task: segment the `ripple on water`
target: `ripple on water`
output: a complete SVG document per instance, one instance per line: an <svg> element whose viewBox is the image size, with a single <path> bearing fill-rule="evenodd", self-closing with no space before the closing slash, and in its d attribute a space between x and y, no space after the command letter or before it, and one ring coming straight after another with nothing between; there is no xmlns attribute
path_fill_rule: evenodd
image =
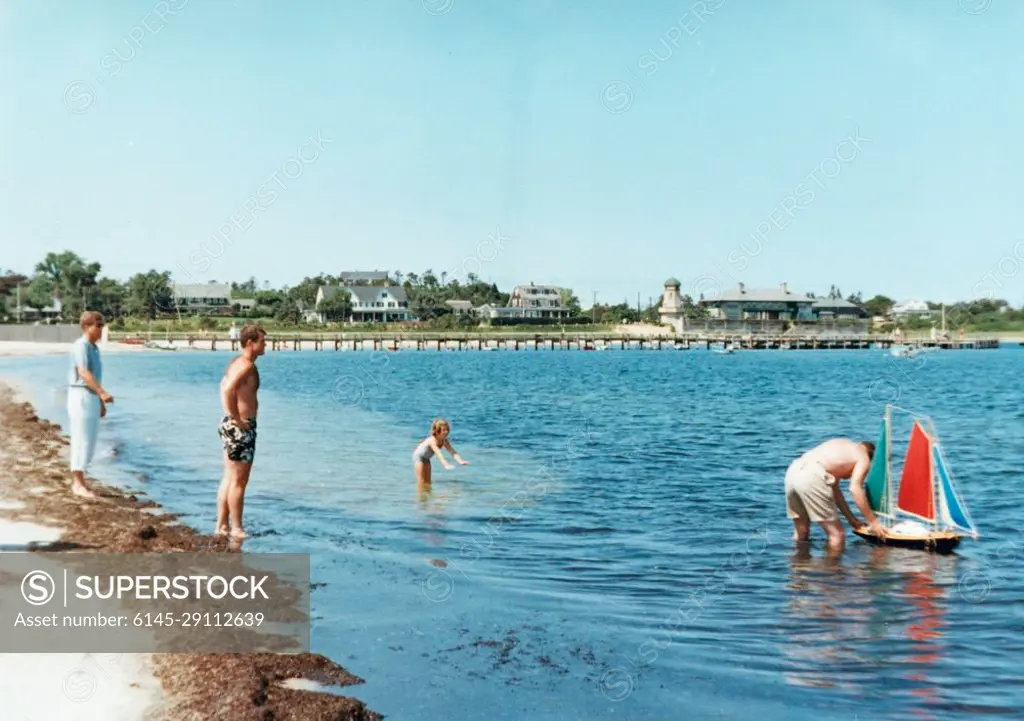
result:
<svg viewBox="0 0 1024 721"><path fill-rule="evenodd" d="M1024 491L1019 451L1024 445L1024 352L1013 350L936 354L918 366L897 366L882 352L749 354L724 359L705 353L398 353L373 366L369 354L270 354L262 360L261 437L246 509L255 533L246 550L311 552L314 581L315 649L334 656L369 682L354 692L374 709L401 719L448 718L457 704L462 718L672 718L709 716L807 721L818 718L969 718L1021 715L1020 651L1024 648L1024 573L1018 496ZM953 474L983 535L949 558L871 548L853 538L840 561L824 559L820 538L806 555L792 549L781 480L792 457L832 434L875 439L882 410L871 389L886 378L900 383L901 405L933 415ZM104 369L117 384L118 423L104 428L119 466L147 474L146 492L198 524L208 523L220 468L217 384L224 360L197 353L171 358L112 356ZM432 491L418 497L408 455L439 414L453 422L453 443L474 465L449 472L435 465ZM356 372L376 378L359 406L337 404L330 393L337 377ZM61 363L19 367L38 382L65 370Z"/></svg>

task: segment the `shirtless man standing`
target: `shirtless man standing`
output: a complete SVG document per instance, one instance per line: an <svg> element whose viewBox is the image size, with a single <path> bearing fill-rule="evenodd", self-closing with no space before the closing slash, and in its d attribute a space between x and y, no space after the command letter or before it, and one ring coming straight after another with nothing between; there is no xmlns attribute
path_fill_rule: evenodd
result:
<svg viewBox="0 0 1024 721"><path fill-rule="evenodd" d="M811 521L816 522L826 531L830 550L840 552L844 549L845 536L842 524L837 515L837 510L841 511L853 528L859 528L866 525L879 536L884 536L884 529L871 510L864 489L864 482L873 458L875 447L873 443L840 438L829 440L808 451L790 465L785 478L787 513L794 523L794 542L809 541ZM857 505L867 520L866 524L853 515L842 493L839 481L850 478L850 491Z"/></svg>
<svg viewBox="0 0 1024 721"><path fill-rule="evenodd" d="M230 518L230 536L239 540L245 537L242 522L245 489L249 479L254 458L256 438L256 423L258 404L257 396L260 380L255 360L265 352L265 332L254 324L242 328L239 339L242 347L241 354L230 362L221 383L221 396L224 412L218 431L223 443L225 470L219 490L216 533L220 535L228 535Z"/></svg>

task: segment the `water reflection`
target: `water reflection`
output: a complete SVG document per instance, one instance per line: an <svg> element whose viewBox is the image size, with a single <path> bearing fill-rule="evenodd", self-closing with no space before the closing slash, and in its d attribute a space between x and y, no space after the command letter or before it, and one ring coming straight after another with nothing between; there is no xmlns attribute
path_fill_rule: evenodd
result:
<svg viewBox="0 0 1024 721"><path fill-rule="evenodd" d="M904 632L910 643L906 656L902 654L893 661L911 666L901 674L907 680L909 693L917 701L910 704L910 711L915 717L930 720L936 716L927 709L940 701L940 689L929 677L929 671L943 660L945 648L942 642L946 608L945 599L947 582L955 582L952 573L952 559L941 559L933 554L908 552L903 554L886 553L886 549L874 548L871 555L872 568L901 573L903 577L903 598L911 605L909 621ZM942 579L947 572L949 577Z"/></svg>
<svg viewBox="0 0 1024 721"><path fill-rule="evenodd" d="M785 663L784 678L793 685L825 688L838 688L854 692L861 677L868 677L874 670L874 660L864 653L863 642L884 636L884 623L875 623L878 610L870 595L850 592L861 584L864 569L844 564L845 558L833 555L813 556L809 547L801 545L792 556L783 624Z"/></svg>
<svg viewBox="0 0 1024 721"><path fill-rule="evenodd" d="M867 558L812 556L809 548L798 549L791 557L787 601L783 608L782 641L784 677L791 685L837 690L859 696L868 685L884 687L889 705L898 700L905 709L921 720L935 718L929 709L941 701L941 689L931 678L937 666L946 660L944 638L949 589L956 587L955 559L926 553L871 547L866 549Z"/></svg>
<svg viewBox="0 0 1024 721"><path fill-rule="evenodd" d="M425 486L417 485L416 494L417 506L427 519L428 523L442 524L445 519L450 508L460 502L460 490L457 486L446 488L442 491L435 491L429 484Z"/></svg>
<svg viewBox="0 0 1024 721"><path fill-rule="evenodd" d="M418 484L416 492L417 506L423 516L422 532L418 534L431 549L443 549L449 532L448 525L448 512L453 504L458 503L459 493L457 488L435 493L429 484L424 486ZM427 561L432 565L443 568L447 566L446 562L438 558L428 557ZM431 553L441 553L437 550Z"/></svg>

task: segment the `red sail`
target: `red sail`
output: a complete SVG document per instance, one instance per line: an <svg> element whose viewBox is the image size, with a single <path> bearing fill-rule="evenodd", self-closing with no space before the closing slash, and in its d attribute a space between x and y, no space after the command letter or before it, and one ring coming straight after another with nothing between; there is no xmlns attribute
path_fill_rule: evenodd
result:
<svg viewBox="0 0 1024 721"><path fill-rule="evenodd" d="M933 495L930 441L918 422L915 420L901 478L898 501L898 509L930 521L935 518L935 511Z"/></svg>

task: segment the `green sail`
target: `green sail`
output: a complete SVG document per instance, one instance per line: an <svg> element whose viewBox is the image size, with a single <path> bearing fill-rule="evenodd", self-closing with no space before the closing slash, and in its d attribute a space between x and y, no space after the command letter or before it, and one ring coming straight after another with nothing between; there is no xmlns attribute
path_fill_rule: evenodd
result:
<svg viewBox="0 0 1024 721"><path fill-rule="evenodd" d="M873 512L885 514L889 513L890 504L888 496L887 467L888 450L887 446L888 436L886 422L883 421L880 436L874 452L873 461L865 482L865 489L868 501Z"/></svg>

